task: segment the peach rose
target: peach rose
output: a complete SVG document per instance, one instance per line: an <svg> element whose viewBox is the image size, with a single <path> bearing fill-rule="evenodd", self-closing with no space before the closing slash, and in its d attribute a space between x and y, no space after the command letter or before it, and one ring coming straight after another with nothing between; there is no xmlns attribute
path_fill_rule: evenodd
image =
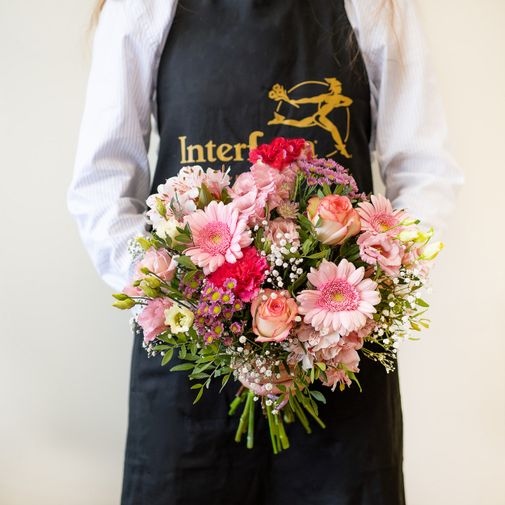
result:
<svg viewBox="0 0 505 505"><path fill-rule="evenodd" d="M361 226L360 218L357 212L352 206L350 199L344 196L336 195L329 195L322 198L317 197L313 197L309 200L307 210L309 219L315 227L318 238L322 243L330 245L338 245L343 243L346 239L359 233Z"/></svg>
<svg viewBox="0 0 505 505"><path fill-rule="evenodd" d="M278 291L266 289L253 300L251 306L251 311L253 318L253 332L259 337L255 338L257 342L279 342L287 338L292 327L294 320L298 313L298 307L296 301L287 294L283 295Z"/></svg>
<svg viewBox="0 0 505 505"><path fill-rule="evenodd" d="M168 282L172 280L174 276L177 264L169 254L164 249L156 250L153 246L147 250L142 260L136 266L135 278L140 279L146 276L141 272L140 268L146 268L165 281Z"/></svg>

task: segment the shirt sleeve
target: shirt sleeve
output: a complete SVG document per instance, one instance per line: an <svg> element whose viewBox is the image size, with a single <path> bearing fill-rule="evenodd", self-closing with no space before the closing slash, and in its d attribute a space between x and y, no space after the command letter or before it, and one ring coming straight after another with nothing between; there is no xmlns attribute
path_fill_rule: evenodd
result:
<svg viewBox="0 0 505 505"><path fill-rule="evenodd" d="M145 231L144 205L150 189L150 175L148 157L155 75L161 40L161 27L168 25L168 15L173 6L166 2L165 12L160 12L161 2L108 0L105 4L94 36L92 58L82 119L79 133L73 178L67 193L67 206L77 223L80 235L98 273L114 290L121 290L127 282L131 273L131 259L127 249L129 240Z"/></svg>
<svg viewBox="0 0 505 505"><path fill-rule="evenodd" d="M371 147L378 162L381 175L386 187L386 194L396 208L404 208L414 217L421 219L425 225L435 227L438 235L444 229L449 215L454 206L458 188L463 182L462 172L447 148L447 126L442 102L437 87L436 78L430 64L428 51L414 3L410 0L396 0L392 2L382 2L383 8L373 8L363 0L347 0L346 7L362 52L369 76L372 98L373 130Z"/></svg>

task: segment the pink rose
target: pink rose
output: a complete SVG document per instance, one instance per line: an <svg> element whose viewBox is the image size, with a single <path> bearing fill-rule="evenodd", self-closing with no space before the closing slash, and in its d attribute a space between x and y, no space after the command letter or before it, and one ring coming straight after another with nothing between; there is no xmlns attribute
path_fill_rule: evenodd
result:
<svg viewBox="0 0 505 505"><path fill-rule="evenodd" d="M357 243L360 248L360 255L363 261L373 265L378 264L385 273L392 276L398 275L404 253L403 248L399 242L391 238L385 234L378 234L371 232L365 232L358 238Z"/></svg>
<svg viewBox="0 0 505 505"><path fill-rule="evenodd" d="M251 306L251 313L253 317L253 332L259 337L255 338L257 342L269 342L274 341L279 342L287 338L292 327L294 320L298 313L298 309L296 301L288 295L284 296L277 291L266 289L253 300ZM266 295L266 300L262 299Z"/></svg>
<svg viewBox="0 0 505 505"><path fill-rule="evenodd" d="M140 279L147 276L141 272L140 268L146 268L153 273L165 281L168 282L172 280L174 276L177 264L171 257L166 250L162 249L156 250L153 246L147 250L142 260L137 264L135 274L135 279Z"/></svg>
<svg viewBox="0 0 505 505"><path fill-rule="evenodd" d="M149 301L143 310L139 315L137 319L138 324L142 327L144 334L144 341L151 341L168 328L165 324L165 310L172 306L172 302L165 298L156 298Z"/></svg>
<svg viewBox="0 0 505 505"><path fill-rule="evenodd" d="M312 197L309 201L307 209L309 219L314 224L318 238L323 244L336 245L342 244L348 238L357 234L361 230L360 218L357 212L352 206L350 199L344 196L336 195L329 195L322 198L316 197Z"/></svg>
<svg viewBox="0 0 505 505"><path fill-rule="evenodd" d="M281 247L280 240L284 239L287 243L287 247L294 246L299 247L300 242L297 225L291 220L281 218L277 218L269 222L265 238L278 247Z"/></svg>

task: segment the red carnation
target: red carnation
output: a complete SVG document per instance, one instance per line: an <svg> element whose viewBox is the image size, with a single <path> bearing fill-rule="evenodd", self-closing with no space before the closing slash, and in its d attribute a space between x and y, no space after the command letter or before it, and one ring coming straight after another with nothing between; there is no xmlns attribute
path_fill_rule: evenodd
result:
<svg viewBox="0 0 505 505"><path fill-rule="evenodd" d="M307 144L304 138L288 139L281 137L277 137L268 144L263 144L252 150L250 152L249 160L253 163L260 161L268 165L281 171L294 161L299 158L303 150Z"/></svg>
<svg viewBox="0 0 505 505"><path fill-rule="evenodd" d="M231 277L236 280L237 284L233 291L243 302L250 302L257 294L261 285L265 278L265 272L268 268L268 264L265 258L259 254L256 248L252 247L247 247L242 249L243 257L239 259L234 263L230 263L226 262L214 272L208 276L208 280L218 287L223 287L224 282Z"/></svg>

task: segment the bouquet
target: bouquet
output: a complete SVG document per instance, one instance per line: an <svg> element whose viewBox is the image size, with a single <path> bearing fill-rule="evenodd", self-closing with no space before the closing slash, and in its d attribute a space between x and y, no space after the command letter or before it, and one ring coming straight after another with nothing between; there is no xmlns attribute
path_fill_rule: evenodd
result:
<svg viewBox="0 0 505 505"><path fill-rule="evenodd" d="M421 228L418 221L380 195L361 194L353 177L335 160L316 158L306 140L278 138L249 152L251 167L233 180L225 169L204 171L200 166L186 166L163 184L147 199L147 218L153 229L148 236L138 237L129 248L136 262L133 282L115 296L118 309L136 309L135 322L143 329L143 345L150 357L160 356L163 367L176 355L180 362L170 370L188 372L197 403L213 380L220 380L223 388L230 379L241 382L229 413L240 412L236 434L237 443L245 436L249 448L253 447L255 412L260 410L267 417L274 454L290 447L285 423L300 422L309 434L311 421L325 427L318 414L318 402L325 402L325 396L313 386L318 381L330 390L359 387L359 359L371 359L382 363L386 372L393 371L399 344L429 324L424 315L428 305L420 296L432 261L443 245L430 242L434 231Z"/></svg>

